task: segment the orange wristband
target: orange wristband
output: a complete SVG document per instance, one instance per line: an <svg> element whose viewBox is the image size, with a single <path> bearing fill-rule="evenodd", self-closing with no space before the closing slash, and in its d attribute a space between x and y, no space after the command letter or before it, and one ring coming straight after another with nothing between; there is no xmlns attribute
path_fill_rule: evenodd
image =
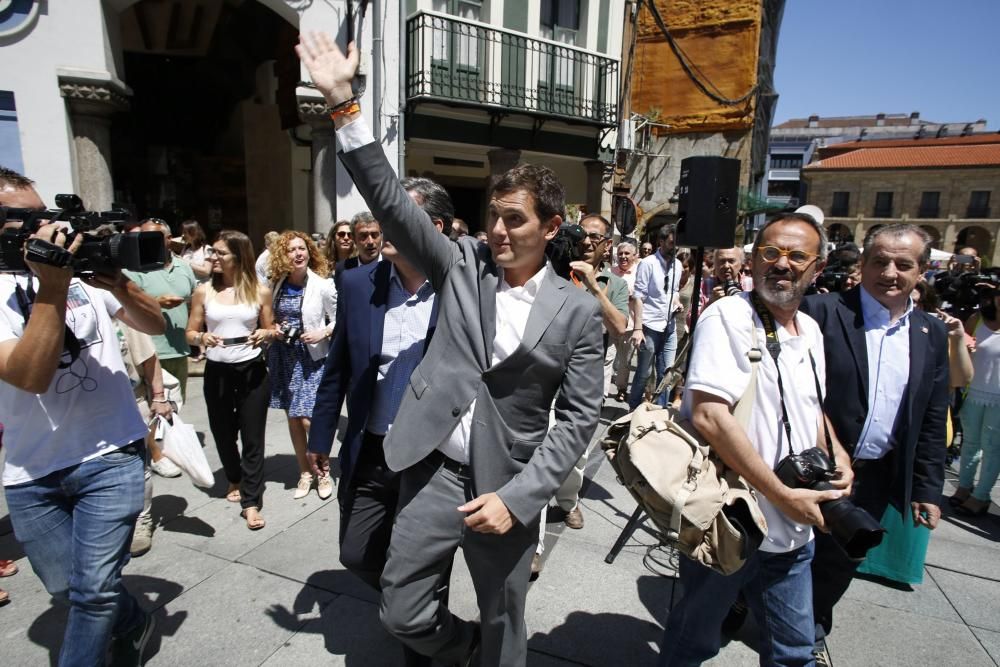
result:
<svg viewBox="0 0 1000 667"><path fill-rule="evenodd" d="M330 114L330 118L335 121L338 117L355 113L359 113L361 109L360 104L356 101L354 101L345 107L342 107L335 110Z"/></svg>

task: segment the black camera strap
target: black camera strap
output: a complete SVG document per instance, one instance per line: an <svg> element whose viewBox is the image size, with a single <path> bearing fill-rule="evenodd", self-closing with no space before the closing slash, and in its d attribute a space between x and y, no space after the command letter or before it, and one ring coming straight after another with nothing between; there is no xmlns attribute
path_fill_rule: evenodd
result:
<svg viewBox="0 0 1000 667"><path fill-rule="evenodd" d="M775 364L782 415L782 422L789 445L789 453L792 453L791 427L785 403L782 378L778 361L781 347L777 335L777 331L774 317L761 300L756 290L750 292L750 300L753 307L764 327L766 338L766 347ZM810 349L808 353L820 408L820 415L823 425L829 457L833 457L832 441L823 410L824 395L818 377L818 373L815 360Z"/></svg>
<svg viewBox="0 0 1000 667"><path fill-rule="evenodd" d="M24 321L23 326L27 328L28 323L36 295L34 287L34 278L29 275L27 288L22 287L15 277L15 295ZM59 361L58 368L63 369L67 368L80 357L81 344L70 327L64 324L65 328L64 337L64 351L70 355L69 361Z"/></svg>

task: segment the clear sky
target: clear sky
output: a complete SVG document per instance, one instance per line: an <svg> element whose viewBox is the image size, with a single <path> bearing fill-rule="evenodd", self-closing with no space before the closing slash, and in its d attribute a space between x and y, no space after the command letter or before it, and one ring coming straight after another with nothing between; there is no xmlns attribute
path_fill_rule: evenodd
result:
<svg viewBox="0 0 1000 667"><path fill-rule="evenodd" d="M811 115L832 116L920 112L921 119L938 122L964 122L985 118L991 131L1000 128L1000 0L787 0L780 29L775 72L775 87L779 97L774 124Z"/></svg>

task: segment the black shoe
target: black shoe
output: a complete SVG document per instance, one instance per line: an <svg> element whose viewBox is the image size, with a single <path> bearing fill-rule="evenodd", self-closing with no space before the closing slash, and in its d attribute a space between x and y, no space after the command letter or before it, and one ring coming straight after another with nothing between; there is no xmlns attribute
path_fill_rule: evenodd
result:
<svg viewBox="0 0 1000 667"><path fill-rule="evenodd" d="M151 614L144 614L143 622L130 632L114 639L111 648L111 658L110 663L111 667L141 667L143 663L143 655L145 648L155 629L155 617Z"/></svg>
<svg viewBox="0 0 1000 667"><path fill-rule="evenodd" d="M824 637L816 641L813 652L815 663L817 667L832 667L833 663Z"/></svg>

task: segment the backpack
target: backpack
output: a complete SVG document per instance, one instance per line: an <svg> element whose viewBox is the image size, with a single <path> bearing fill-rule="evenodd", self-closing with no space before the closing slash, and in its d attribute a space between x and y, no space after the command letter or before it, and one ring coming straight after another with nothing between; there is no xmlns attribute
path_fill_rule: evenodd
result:
<svg viewBox="0 0 1000 667"><path fill-rule="evenodd" d="M610 425L603 445L619 479L669 542L687 557L724 575L738 571L767 535L766 521L758 505L754 490L738 475L712 454L708 445L689 422L679 419L676 409L647 402ZM758 365L761 357L754 326L754 347L747 353L751 363L751 377L747 388L732 412L742 427L746 428L755 397Z"/></svg>

